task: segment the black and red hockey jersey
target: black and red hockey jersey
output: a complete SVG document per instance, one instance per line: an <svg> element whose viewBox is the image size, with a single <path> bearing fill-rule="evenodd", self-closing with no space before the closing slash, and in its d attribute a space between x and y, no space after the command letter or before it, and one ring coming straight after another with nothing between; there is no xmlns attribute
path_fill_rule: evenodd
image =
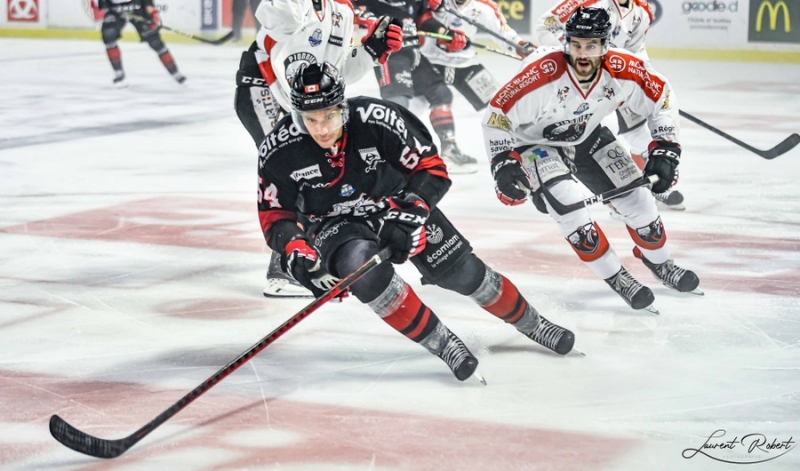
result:
<svg viewBox="0 0 800 471"><path fill-rule="evenodd" d="M259 174L258 207L262 230L270 247L282 253L286 242L300 232L295 223L298 213L313 223L340 215L371 218L387 209L387 199L403 190L420 195L432 209L445 194L451 183L444 164L425 125L405 108L390 102L368 97L347 99L347 117L343 135L335 149L323 149L294 123L291 116L284 117L266 137L259 149ZM275 224L280 221L291 224Z"/></svg>

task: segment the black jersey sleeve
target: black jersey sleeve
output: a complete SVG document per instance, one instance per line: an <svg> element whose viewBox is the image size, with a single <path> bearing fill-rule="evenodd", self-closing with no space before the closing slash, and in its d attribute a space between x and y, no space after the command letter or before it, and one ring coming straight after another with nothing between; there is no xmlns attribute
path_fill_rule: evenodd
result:
<svg viewBox="0 0 800 471"><path fill-rule="evenodd" d="M450 187L451 181L448 175L445 164L439 155L438 150L426 126L406 108L390 102L383 102L383 104L394 109L397 114L404 122L404 127L395 126L390 130L384 130L382 142L382 154L388 156L387 161L394 167L408 176L408 181L404 190L414 193L423 198L431 208L435 207Z"/></svg>
<svg viewBox="0 0 800 471"><path fill-rule="evenodd" d="M304 233L297 224L296 205L298 194L297 188L292 184L289 175L281 175L280 166L265 166L262 159L259 163L258 196L258 211L262 232L269 247L281 254L285 252L285 247L288 242L299 237L305 237Z"/></svg>

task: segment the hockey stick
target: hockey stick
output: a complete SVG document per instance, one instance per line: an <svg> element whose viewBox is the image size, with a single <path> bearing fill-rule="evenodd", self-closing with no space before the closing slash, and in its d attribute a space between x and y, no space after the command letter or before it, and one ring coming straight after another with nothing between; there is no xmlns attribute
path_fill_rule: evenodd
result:
<svg viewBox="0 0 800 471"><path fill-rule="evenodd" d="M443 7L445 11L466 22L474 26L478 29L494 37L504 43L513 47L520 52L527 55L527 53L522 46L511 41L501 35L463 15L462 15L452 8L448 7L446 3L443 3Z"/></svg>
<svg viewBox="0 0 800 471"><path fill-rule="evenodd" d="M774 147L765 151L757 149L739 140L716 128L686 112L679 110L679 115L716 134L756 154L765 159L770 160L784 154L800 144L800 135L796 133L791 135Z"/></svg>
<svg viewBox="0 0 800 471"><path fill-rule="evenodd" d="M328 291L308 305L224 367L137 431L122 439L111 440L101 439L87 434L73 427L57 415L51 416L49 427L52 436L62 444L76 451L93 457L110 459L121 455L154 430L237 369L321 306L333 298L342 294L354 283L364 275L390 257L391 249L387 247L380 251L350 275L340 281Z"/></svg>
<svg viewBox="0 0 800 471"><path fill-rule="evenodd" d="M519 56L505 51L480 44L468 39L466 44L469 46L473 46L479 49L481 49L518 60L522 60ZM416 34L419 36L429 37L446 41L451 41L453 38L450 36L442 34L423 31L418 30Z"/></svg>
<svg viewBox="0 0 800 471"><path fill-rule="evenodd" d="M214 45L220 45L232 39L234 35L233 30L218 39L211 40L172 28L162 24L157 27L166 30L203 43ZM141 16L129 13L125 13L125 15L128 19L149 24L153 24L153 22Z"/></svg>
<svg viewBox="0 0 800 471"><path fill-rule="evenodd" d="M641 177L624 186L607 191L584 199L574 203L565 205L561 203L553 196L545 185L541 183L541 180L538 174L538 169L534 167L544 196L556 212L560 215L564 215L570 212L600 203L604 204L615 198L641 187L650 186L654 184L660 179L655 175L648 177Z"/></svg>

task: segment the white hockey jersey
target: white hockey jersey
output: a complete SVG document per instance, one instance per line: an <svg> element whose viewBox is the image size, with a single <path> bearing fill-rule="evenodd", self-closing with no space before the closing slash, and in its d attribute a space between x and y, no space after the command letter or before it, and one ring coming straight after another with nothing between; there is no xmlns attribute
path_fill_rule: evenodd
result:
<svg viewBox="0 0 800 471"><path fill-rule="evenodd" d="M256 55L262 75L279 104L286 110L292 109L289 94L291 80L301 64L329 62L335 66L345 78L346 83L358 80L371 70L374 64L373 58L366 52L361 44L353 46L354 15L351 3L347 0L322 0L323 12L316 12L310 0L263 0L256 11L256 17L262 26L257 35L256 41L259 47Z"/></svg>
<svg viewBox="0 0 800 471"><path fill-rule="evenodd" d="M508 26L496 3L491 0L468 0L463 6L458 6L454 0L444 0L446 6L473 21L501 35L516 45L522 40L514 30ZM426 37L422 42L421 50L431 63L458 68L467 67L477 64L476 49L471 46L456 52L447 52L436 45L437 39ZM438 11L431 12L433 17L448 28L460 30L469 38L474 38L478 31L477 27L449 13L442 8ZM516 52L516 48L503 44L505 48L512 52ZM420 25L425 21L419 21Z"/></svg>
<svg viewBox="0 0 800 471"><path fill-rule="evenodd" d="M600 123L602 119L624 105L636 113L646 117L652 138L656 140L679 141L678 105L669 82L646 62L621 49L610 49L600 66L597 78L587 90L576 79L561 48L541 48L524 60L521 71L495 94L486 111L482 123L485 147L490 160L501 152L537 144L552 146L573 146L583 142Z"/></svg>
<svg viewBox="0 0 800 471"><path fill-rule="evenodd" d="M619 6L618 0L562 0L553 8L540 17L534 28L534 42L541 46L561 46L565 30L565 25L570 16L580 7L589 7L602 8L608 11L612 27L610 38L610 47L624 49L646 60L648 59L645 48L645 35L653 19L653 14L646 0L629 0L627 8Z"/></svg>

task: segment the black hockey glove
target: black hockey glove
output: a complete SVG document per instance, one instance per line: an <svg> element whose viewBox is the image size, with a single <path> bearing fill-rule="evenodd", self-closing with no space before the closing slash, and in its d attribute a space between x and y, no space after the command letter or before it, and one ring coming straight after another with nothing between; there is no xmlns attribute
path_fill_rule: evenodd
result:
<svg viewBox="0 0 800 471"><path fill-rule="evenodd" d="M503 204L511 206L522 204L526 201L528 194L531 188L528 178L519 160L515 159L512 155L519 155L515 152L497 155L492 161L492 172L495 182L495 188L497 197Z"/></svg>
<svg viewBox="0 0 800 471"><path fill-rule="evenodd" d="M652 186L652 192L658 194L667 191L678 179L678 173L677 169L681 153L681 149L678 143L667 141L653 141L649 146L648 160L644 169L644 174L647 178L652 175L657 175L660 179Z"/></svg>
<svg viewBox="0 0 800 471"><path fill-rule="evenodd" d="M389 54L399 51L403 45L403 39L402 22L389 16L382 16L370 26L362 42L366 52L381 64L385 62Z"/></svg>
<svg viewBox="0 0 800 471"><path fill-rule="evenodd" d="M319 297L335 285L340 280L325 271L321 266L321 261L319 252L309 244L307 240L303 238L298 238L289 242L285 248L285 252L281 257L282 268L303 286L310 290L315 297Z"/></svg>
<svg viewBox="0 0 800 471"><path fill-rule="evenodd" d="M401 264L411 257L425 250L427 239L425 229L425 224L430 212L428 205L421 199L415 195L408 195L404 198L392 197L389 201L390 208L382 220L378 233L381 248L388 246L392 248L392 255L390 259L392 263Z"/></svg>

